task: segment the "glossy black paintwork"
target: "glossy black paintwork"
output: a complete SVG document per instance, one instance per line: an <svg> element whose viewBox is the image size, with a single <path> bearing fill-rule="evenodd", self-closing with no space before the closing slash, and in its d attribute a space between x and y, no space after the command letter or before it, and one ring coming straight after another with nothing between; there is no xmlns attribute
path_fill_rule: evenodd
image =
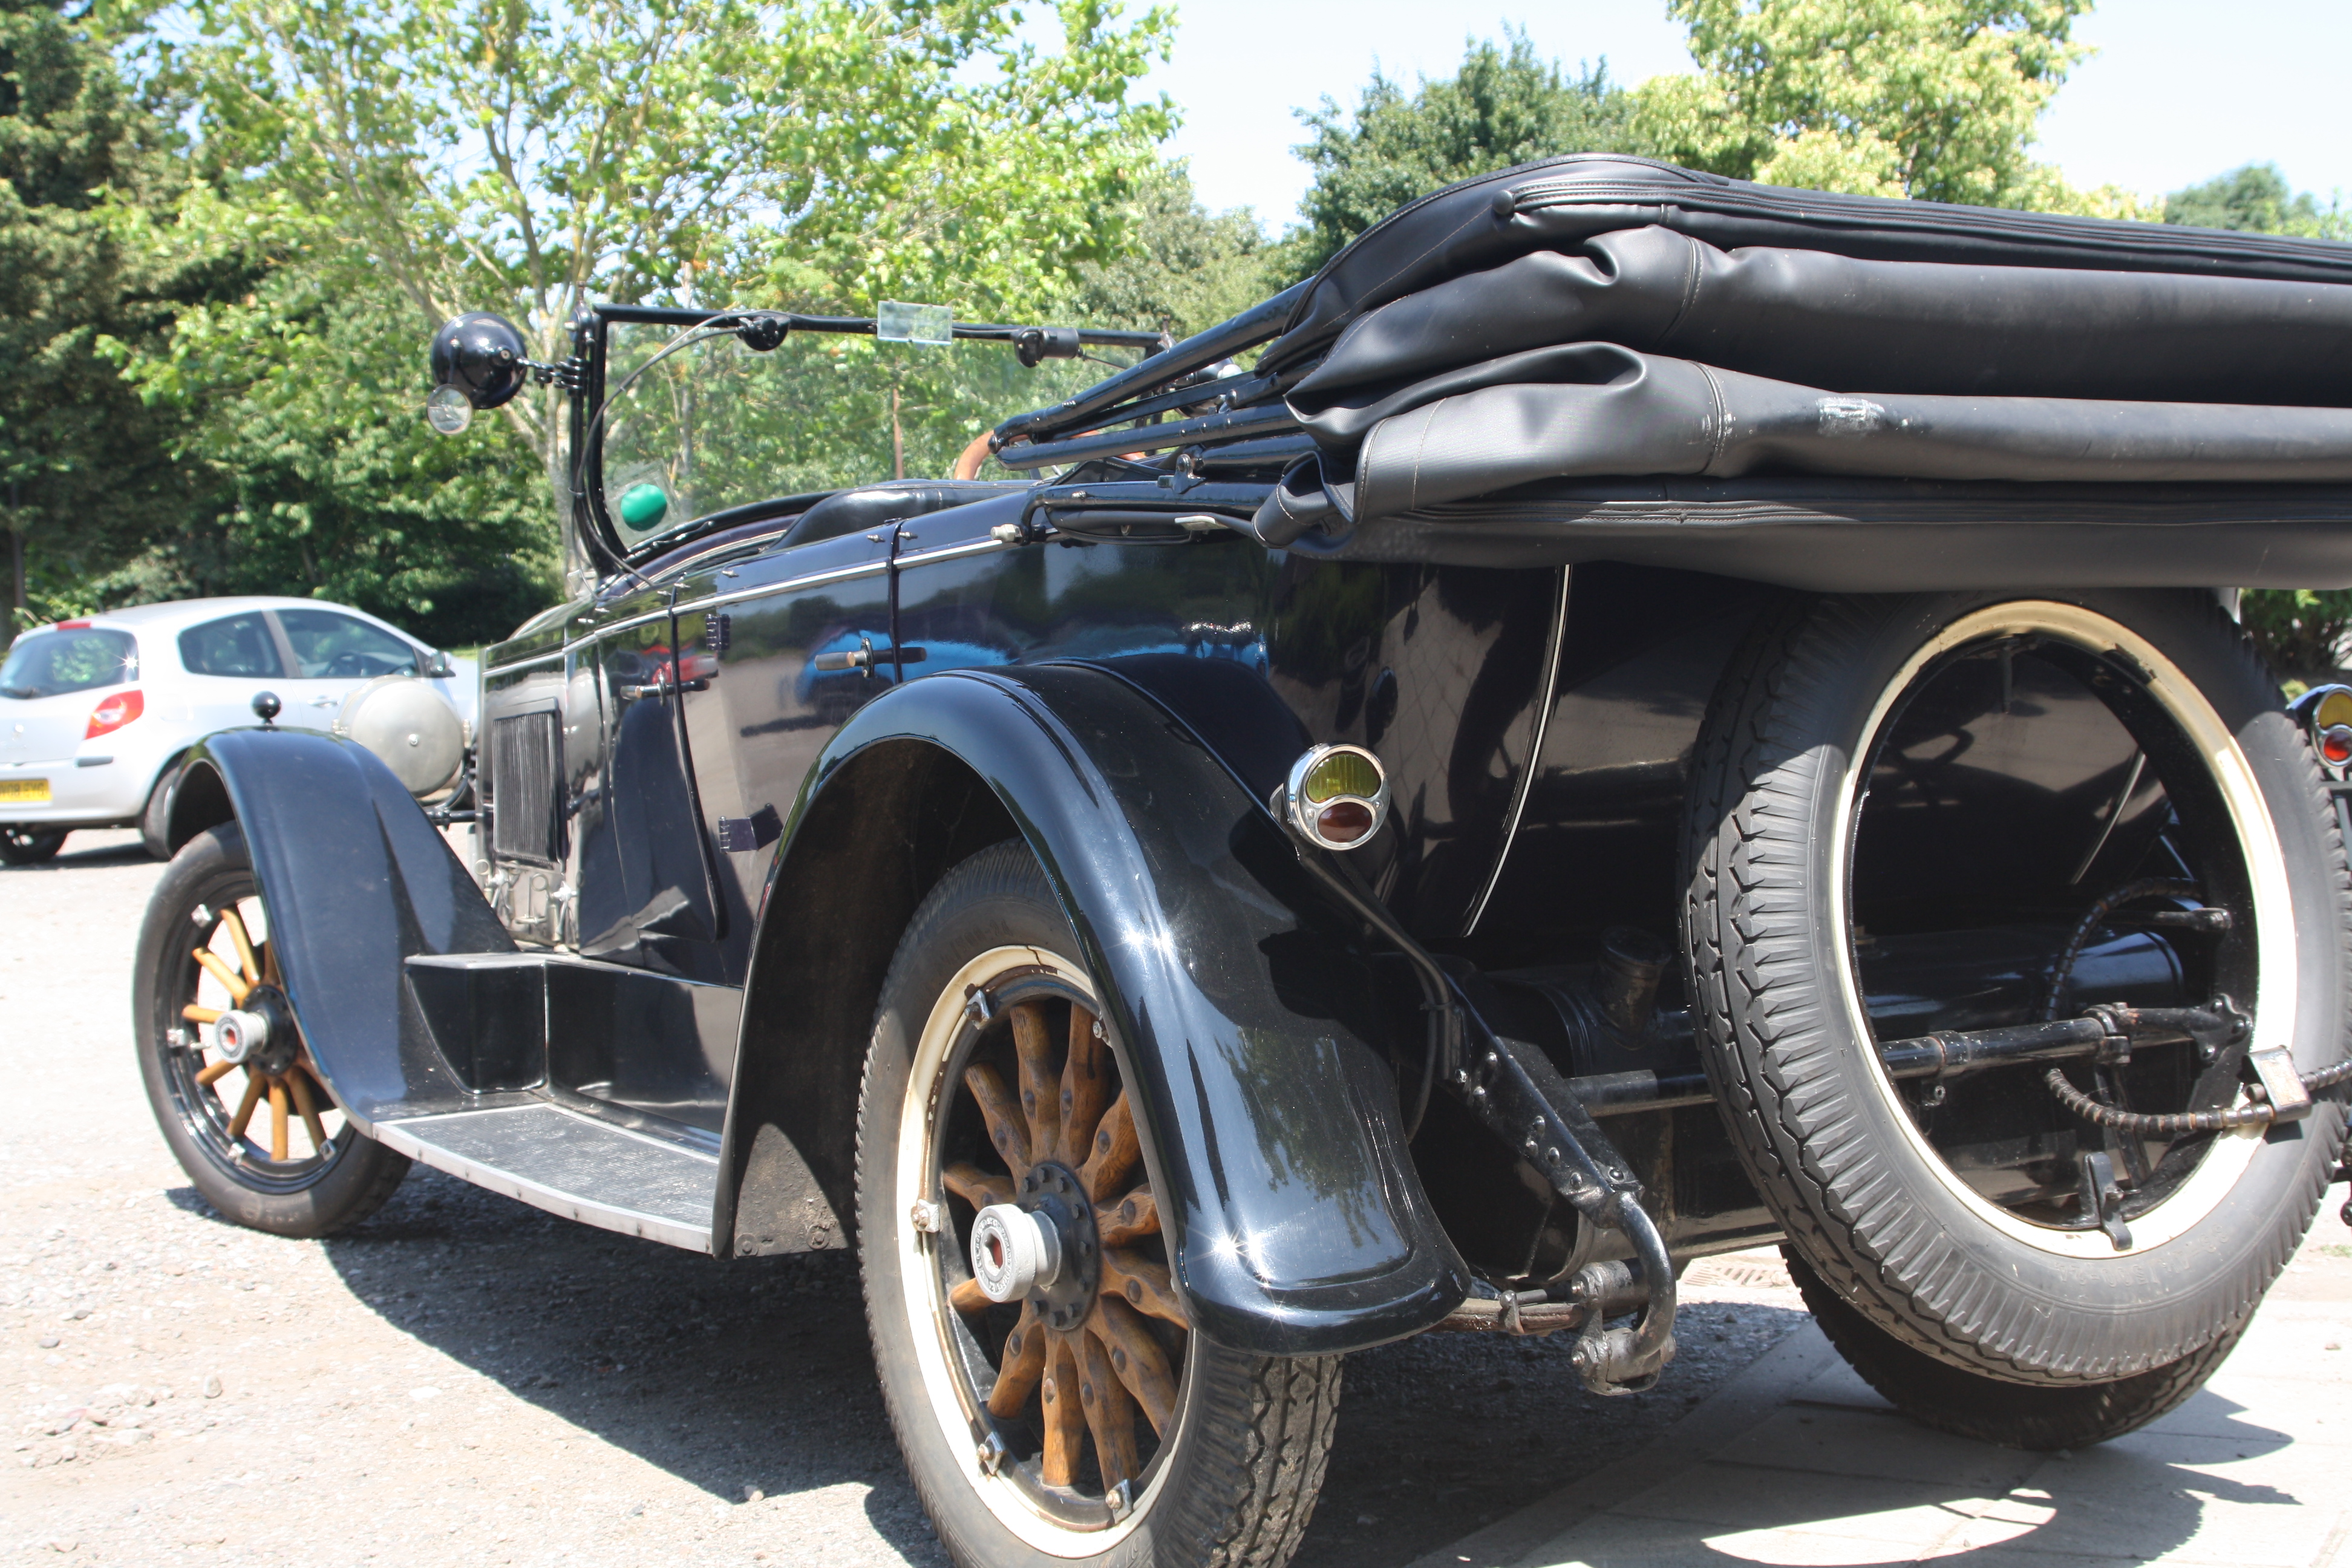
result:
<svg viewBox="0 0 2352 1568"><path fill-rule="evenodd" d="M1663 939L1675 935L1684 805L1697 736L1724 671L1758 614L1775 600L1775 590L1700 574L1601 564L1571 568L1557 687L1521 821L1470 948L1485 964L1500 969L1588 955L1601 931L1612 925L1635 925Z"/></svg>
<svg viewBox="0 0 2352 1568"><path fill-rule="evenodd" d="M1265 1352L1312 1353L1360 1347L1425 1327L1458 1303L1469 1280L1425 1202L1402 1144L1382 1020L1345 918L1328 909L1266 809L1185 724L1108 668L1046 665L992 672L963 671L907 684L860 711L827 748L795 809L769 895L771 921L822 921L798 868L827 848L802 830L826 818L828 791L859 787L863 758L908 746L948 753L976 773L1037 856L1068 914L1151 1132L1172 1255L1198 1325L1223 1342ZM730 1155L739 1169L754 1129L741 1117L730 1122ZM753 986L746 1016L791 1005Z"/></svg>
<svg viewBox="0 0 2352 1568"><path fill-rule="evenodd" d="M308 1047L340 1105L362 1121L453 1108L467 1102L467 1091L437 1050L404 991L403 960L415 954L513 952L515 946L491 912L473 880L406 791L379 760L357 744L302 731L259 729L216 733L190 752L189 770L217 776L243 828L257 884L270 920L269 937Z"/></svg>
<svg viewBox="0 0 2352 1568"><path fill-rule="evenodd" d="M896 668L885 658L858 668L819 670L814 665L821 655L891 648L888 529L707 563L677 580L674 634L689 675L685 690L674 694L697 787L698 838L712 854L716 898L727 929L699 958L701 978L742 984L761 894L782 819L831 736L848 717L896 680ZM723 818L751 825L747 847L725 848Z"/></svg>
<svg viewBox="0 0 2352 1568"><path fill-rule="evenodd" d="M908 674L1076 658L1123 671L1211 737L1255 793L1269 794L1297 751L1315 741L1361 743L1381 757L1391 780L1394 826L1358 854L1392 910L1417 936L1460 936L1491 879L1531 749L1559 607L1558 573L1322 563L1266 551L1243 534L1216 531L1183 542L1137 542L1100 534L927 563L924 554L980 539L1008 508L977 507L925 519L900 531L899 639L928 656ZM1236 675L1255 679L1268 694L1235 700ZM1184 668L1186 661L1229 668L1204 680ZM1237 723L1237 710L1261 716Z"/></svg>

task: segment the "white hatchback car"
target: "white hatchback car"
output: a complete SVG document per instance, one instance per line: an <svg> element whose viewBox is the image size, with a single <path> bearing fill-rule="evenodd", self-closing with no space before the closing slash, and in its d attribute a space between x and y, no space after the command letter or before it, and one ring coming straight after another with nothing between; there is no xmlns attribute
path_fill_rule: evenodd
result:
<svg viewBox="0 0 2352 1568"><path fill-rule="evenodd" d="M50 859L75 828L137 826L152 853L164 856L170 797L186 749L209 732L256 721L253 699L266 689L279 698L278 724L331 730L347 695L376 677L404 673L429 682L451 704L471 736L478 694L473 660L454 660L361 611L309 599L253 596L194 600L132 607L28 630L16 637L0 666L0 860L19 865Z"/></svg>

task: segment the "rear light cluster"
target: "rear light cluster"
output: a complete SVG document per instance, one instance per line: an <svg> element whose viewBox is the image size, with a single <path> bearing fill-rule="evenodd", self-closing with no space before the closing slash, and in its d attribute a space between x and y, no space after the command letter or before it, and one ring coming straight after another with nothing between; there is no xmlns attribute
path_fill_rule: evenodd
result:
<svg viewBox="0 0 2352 1568"><path fill-rule="evenodd" d="M2297 700L2291 710L2305 725L2313 745L2324 763L2339 774L2352 764L2352 688L2330 685L2313 689Z"/></svg>
<svg viewBox="0 0 2352 1568"><path fill-rule="evenodd" d="M131 689L110 694L94 709L86 726L85 740L99 738L121 729L141 717L143 712L143 695L138 689Z"/></svg>
<svg viewBox="0 0 2352 1568"><path fill-rule="evenodd" d="M1389 790L1383 768L1374 754L1360 746L1327 744L1312 747L1294 763L1277 802L1278 813L1287 816L1293 827L1309 841L1326 849L1349 849L1367 842L1384 822L1389 804Z"/></svg>

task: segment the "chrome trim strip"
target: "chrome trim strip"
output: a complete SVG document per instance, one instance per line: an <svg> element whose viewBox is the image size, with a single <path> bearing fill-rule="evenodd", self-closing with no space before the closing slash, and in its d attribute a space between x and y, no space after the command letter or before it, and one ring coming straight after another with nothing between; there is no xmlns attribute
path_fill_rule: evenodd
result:
<svg viewBox="0 0 2352 1568"><path fill-rule="evenodd" d="M479 673L485 679L510 671L529 668L542 664L562 660L569 651L567 647L529 658L492 667L486 667Z"/></svg>
<svg viewBox="0 0 2352 1568"><path fill-rule="evenodd" d="M1571 568L1560 567L1559 598L1551 632L1547 644L1547 673L1526 767L1513 800L1506 833L1493 869L1463 930L1465 936L1474 934L1499 881L1517 839L1527 802L1531 792L1557 694L1556 690L1567 616Z"/></svg>
<svg viewBox="0 0 2352 1568"><path fill-rule="evenodd" d="M1020 548L992 538L982 538L962 543L901 554L897 558L897 565L903 567L950 560L998 551Z"/></svg>
<svg viewBox="0 0 2352 1568"><path fill-rule="evenodd" d="M837 568L710 595L677 605L669 614L683 615L710 607L887 573L890 563L887 558L842 568Z"/></svg>
<svg viewBox="0 0 2352 1568"><path fill-rule="evenodd" d="M672 608L667 605L660 609L635 616L621 621L597 626L590 637L567 640L567 651L583 644L612 634L669 618L673 613Z"/></svg>
<svg viewBox="0 0 2352 1568"><path fill-rule="evenodd" d="M467 1182L587 1225L708 1254L711 1247L710 1226L695 1226L656 1215L591 1202L503 1170L465 1158L424 1140L407 1129L429 1127L436 1118L430 1116L374 1123L369 1133L399 1153ZM707 1163L717 1172L718 1158L691 1148L631 1133L633 1137ZM497 1109L515 1112L572 1114L547 1102ZM631 1131L582 1116L575 1120L607 1131ZM458 1112L468 1117L498 1113L494 1110Z"/></svg>

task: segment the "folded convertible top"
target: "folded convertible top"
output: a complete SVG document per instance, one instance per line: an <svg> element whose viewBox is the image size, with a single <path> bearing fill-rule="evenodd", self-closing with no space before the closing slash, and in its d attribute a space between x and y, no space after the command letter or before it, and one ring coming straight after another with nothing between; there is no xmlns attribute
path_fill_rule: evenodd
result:
<svg viewBox="0 0 2352 1568"><path fill-rule="evenodd" d="M2166 580L2276 581L2288 555L2315 581L2352 581L2352 533L2338 546L2339 491L2316 507L2289 492L2352 481L2352 245L1778 189L1614 155L1574 155L1464 182L1404 207L1358 238L1307 283L1063 405L1001 426L1006 461L1034 468L1103 454L1189 447L1180 476L1256 454L1312 450L1291 466L1253 524L1270 545L1318 535L1356 555L1411 535L1416 557L1494 558L1480 517L1508 512L1515 560L1591 558L1541 544L1541 497L1561 496L1560 530L1594 530L1601 515L1557 487L1606 480L1832 482L1846 487L1836 515L1900 513L1861 504L1850 486L1946 481L1996 512L2011 486L2040 486L2031 509L2051 517L2046 487L2144 487L2097 526L2169 510L2143 488L2190 484L2249 498L2208 541L2254 540L2267 507L2295 536L2242 569L2175 551ZM1216 362L1271 339L1250 374ZM1696 492L1674 514L1696 526L1717 501ZM1938 527L1956 525L1956 492L1938 500Z"/></svg>
<svg viewBox="0 0 2352 1568"><path fill-rule="evenodd" d="M1408 205L1363 234L1328 263L1290 311L1283 332L1262 362L1266 368L1292 368L1315 357L1360 315L1411 294L1541 251L1571 252L1603 234L1656 226L1725 250L1756 247L1822 251L1860 259L2111 272L2149 272L2298 283L2352 284L2352 247L2328 242L1763 186L1641 159L1604 154L1572 154L1461 182Z"/></svg>
<svg viewBox="0 0 2352 1568"><path fill-rule="evenodd" d="M1360 409L1430 375L1547 345L1597 341L1842 392L1948 394L2331 406L2352 405L2352 282L2327 285L2173 274L1857 259L1830 252L1778 247L1725 250L1657 225L1599 235L1570 252L1541 251L1431 286L1354 318L1313 370L1289 390L1288 402L1328 447L1342 445L1363 427Z"/></svg>

